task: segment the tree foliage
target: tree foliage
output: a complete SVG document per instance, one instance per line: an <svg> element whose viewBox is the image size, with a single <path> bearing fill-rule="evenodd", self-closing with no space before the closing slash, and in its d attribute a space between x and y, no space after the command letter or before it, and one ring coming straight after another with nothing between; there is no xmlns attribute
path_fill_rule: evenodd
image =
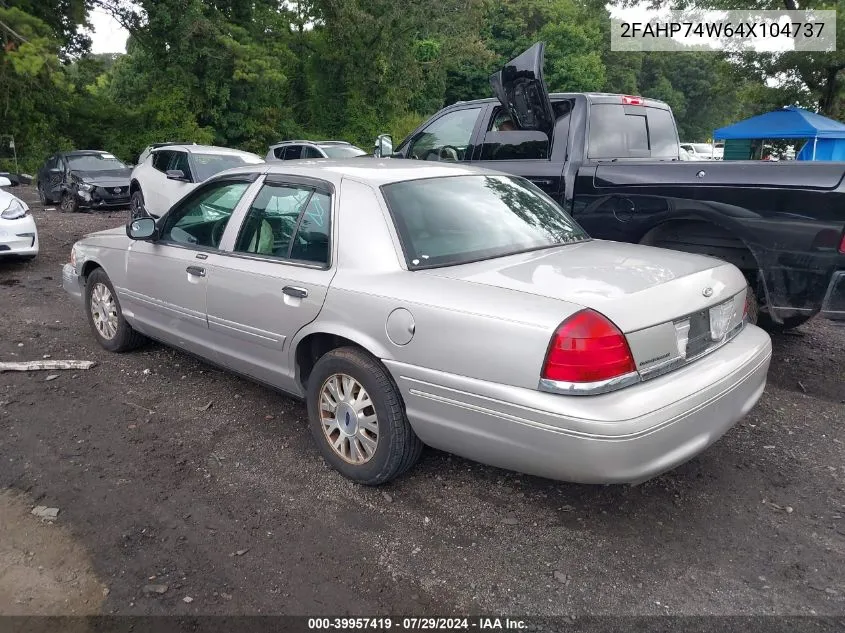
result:
<svg viewBox="0 0 845 633"><path fill-rule="evenodd" d="M810 53L732 58L716 53L614 53L609 50L610 17L604 3L593 0L235 0L0 0L0 134L13 134L25 167L32 171L51 151L72 147L105 148L131 161L147 143L168 140L214 143L264 153L268 144L289 137L342 138L369 148L376 133L391 132L398 141L436 110L457 100L489 96L489 73L536 41L546 41L545 78L553 91L601 91L639 94L664 100L673 107L683 140L706 140L715 128L746 116L791 103L819 104L824 112L839 114L843 90L839 77L845 53ZM93 8L110 13L131 31L126 55L91 55L87 20ZM756 0L762 9L793 0ZM724 9L738 0L717 0Z"/></svg>

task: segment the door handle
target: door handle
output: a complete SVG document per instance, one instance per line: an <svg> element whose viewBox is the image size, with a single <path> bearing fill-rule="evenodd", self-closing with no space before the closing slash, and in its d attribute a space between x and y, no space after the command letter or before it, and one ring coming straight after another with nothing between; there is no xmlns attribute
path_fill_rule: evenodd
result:
<svg viewBox="0 0 845 633"><path fill-rule="evenodd" d="M286 286L283 289L283 293L289 296L302 299L308 297L308 291L305 289L300 287Z"/></svg>
<svg viewBox="0 0 845 633"><path fill-rule="evenodd" d="M205 277L206 273L205 268L198 266L187 266L186 271L191 275L201 277Z"/></svg>

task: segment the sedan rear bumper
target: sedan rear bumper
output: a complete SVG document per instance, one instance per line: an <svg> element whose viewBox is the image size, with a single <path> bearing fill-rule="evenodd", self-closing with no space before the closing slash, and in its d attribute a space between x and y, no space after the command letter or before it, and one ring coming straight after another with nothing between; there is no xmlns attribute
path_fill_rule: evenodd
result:
<svg viewBox="0 0 845 633"><path fill-rule="evenodd" d="M410 423L424 443L487 464L549 478L584 483L634 483L646 480L685 462L715 442L753 407L764 390L771 354L771 340L761 329L749 325L732 341L714 353L671 373L613 393L596 396L566 396L495 384L385 360L402 392Z"/></svg>

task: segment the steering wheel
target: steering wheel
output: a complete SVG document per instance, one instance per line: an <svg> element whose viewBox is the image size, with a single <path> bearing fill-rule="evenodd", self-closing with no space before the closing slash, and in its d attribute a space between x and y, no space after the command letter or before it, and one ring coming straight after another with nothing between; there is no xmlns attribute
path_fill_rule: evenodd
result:
<svg viewBox="0 0 845 633"><path fill-rule="evenodd" d="M216 247L220 245L220 240L221 242L229 217L219 219L215 222L211 230L211 241L213 246Z"/></svg>
<svg viewBox="0 0 845 633"><path fill-rule="evenodd" d="M457 162L459 159L458 149L456 147L449 145L443 145L438 151L438 158L442 161L448 161Z"/></svg>

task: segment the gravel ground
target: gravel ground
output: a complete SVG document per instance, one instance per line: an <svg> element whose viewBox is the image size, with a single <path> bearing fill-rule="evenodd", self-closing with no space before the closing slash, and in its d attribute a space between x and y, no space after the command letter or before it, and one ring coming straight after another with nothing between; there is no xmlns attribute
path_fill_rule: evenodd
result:
<svg viewBox="0 0 845 633"><path fill-rule="evenodd" d="M80 548L107 596L98 608L105 614L264 614L509 613L527 615L616 614L845 614L845 329L815 320L791 334L776 336L769 384L759 405L724 438L699 457L669 473L637 487L572 485L518 475L429 450L409 476L377 490L352 485L324 465L310 440L303 404L154 343L128 355L111 355L97 346L82 313L60 289L61 269L73 242L88 232L122 224L127 212L64 215L33 203L43 251L32 263L0 262L0 360L87 359L98 361L95 369L73 372L0 374L0 485L36 504L60 508L57 524ZM32 190L17 190L32 202ZM159 594L148 585L167 586Z"/></svg>

